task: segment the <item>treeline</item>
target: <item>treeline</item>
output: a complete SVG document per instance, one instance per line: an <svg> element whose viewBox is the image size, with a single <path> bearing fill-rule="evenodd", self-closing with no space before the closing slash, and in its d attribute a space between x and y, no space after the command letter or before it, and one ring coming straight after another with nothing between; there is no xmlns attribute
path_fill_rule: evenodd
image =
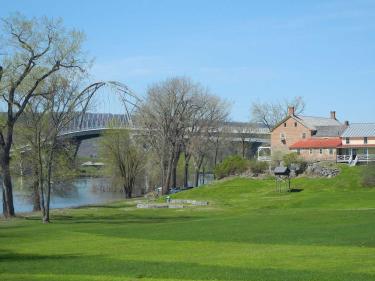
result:
<svg viewBox="0 0 375 281"><path fill-rule="evenodd" d="M34 210L41 210L43 222L48 223L50 219L50 202L52 185L72 173L75 164L76 144L59 137L64 128L74 119L87 112L90 107L93 96L103 83L95 83L88 86L89 71L92 61L83 49L84 36L82 32L64 27L61 20L42 18L29 19L19 14L2 19L1 31L0 70L0 101L2 114L0 120L0 170L2 182L3 204L3 213L5 217L15 217L12 177L14 165L23 162L28 171L28 177L33 181L34 203ZM135 125L143 129L136 133L124 130L113 130L104 136L101 148L102 157L108 161L109 172L122 187L128 198L132 196L134 186L140 179L150 187L161 186L164 194L181 183L187 188L192 174L194 179L193 185L197 186L200 172L206 169L212 171L218 162L226 156L237 152L245 158L247 146L245 133L238 147L224 137L230 109L229 104L212 93L202 85L186 77L174 77L150 86L145 97L131 117ZM178 171L182 165L182 176ZM121 100L126 104L126 97Z"/></svg>

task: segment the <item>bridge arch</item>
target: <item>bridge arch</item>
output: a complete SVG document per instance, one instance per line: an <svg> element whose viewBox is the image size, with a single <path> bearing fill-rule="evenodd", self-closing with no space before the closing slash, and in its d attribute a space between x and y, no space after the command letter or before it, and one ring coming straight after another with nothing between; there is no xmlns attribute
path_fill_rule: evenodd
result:
<svg viewBox="0 0 375 281"><path fill-rule="evenodd" d="M122 127L133 127L133 118L134 112L142 101L142 99L132 91L123 83L116 81L100 81L92 84L85 88L82 92L86 94L86 99L82 106L81 110L72 119L60 134L62 136L72 134L75 132L84 131L103 128L101 129L108 128L108 123L114 120L116 121L116 125ZM111 113L103 114L90 112L89 109L90 102L99 94L99 89L107 88L119 98L124 110L123 114L109 114Z"/></svg>

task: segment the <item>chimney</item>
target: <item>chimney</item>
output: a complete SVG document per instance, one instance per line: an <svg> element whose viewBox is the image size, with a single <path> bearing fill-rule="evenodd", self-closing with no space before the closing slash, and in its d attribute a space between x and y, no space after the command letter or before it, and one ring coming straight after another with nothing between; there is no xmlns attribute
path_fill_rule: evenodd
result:
<svg viewBox="0 0 375 281"><path fill-rule="evenodd" d="M331 111L330 114L331 119L337 120L336 119L336 111Z"/></svg>
<svg viewBox="0 0 375 281"><path fill-rule="evenodd" d="M345 121L344 124L347 128L349 125L349 121Z"/></svg>
<svg viewBox="0 0 375 281"><path fill-rule="evenodd" d="M288 114L289 116L293 116L295 113L295 107L293 106L289 106L288 109Z"/></svg>

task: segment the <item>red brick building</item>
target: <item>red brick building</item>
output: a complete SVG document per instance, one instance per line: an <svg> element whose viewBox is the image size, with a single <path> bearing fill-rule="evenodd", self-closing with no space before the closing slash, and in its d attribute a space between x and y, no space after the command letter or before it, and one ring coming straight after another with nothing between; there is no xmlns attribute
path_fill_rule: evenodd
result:
<svg viewBox="0 0 375 281"><path fill-rule="evenodd" d="M271 149L272 153L279 151L286 153L291 151L295 151L307 160L315 161L326 160L336 160L337 149L342 143L340 137L346 126L337 120L335 111L331 112L329 117L317 117L296 115L295 112L294 107L288 107L288 116L277 125L271 132Z"/></svg>

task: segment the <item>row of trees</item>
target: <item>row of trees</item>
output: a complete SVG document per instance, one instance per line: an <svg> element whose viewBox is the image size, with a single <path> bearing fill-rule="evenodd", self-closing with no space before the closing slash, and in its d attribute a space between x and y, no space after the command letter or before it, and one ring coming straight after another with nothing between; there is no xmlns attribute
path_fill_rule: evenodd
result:
<svg viewBox="0 0 375 281"><path fill-rule="evenodd" d="M61 164L57 170L58 161L67 161L71 155L71 145L58 138L59 132L80 112L86 109L93 93L86 90L80 91L87 70L90 64L82 50L83 33L73 30L66 30L60 21L56 21L45 18L29 20L17 14L2 20L2 33L3 37L0 56L0 92L1 104L6 114L1 118L0 131L0 162L3 197L3 212L6 217L14 216L13 191L11 172L11 155L14 159L18 152L27 152L22 155L28 163L34 180L35 209L42 208L43 222L49 222L49 206L52 181L58 179L61 173ZM109 142L106 146L106 153L116 159L127 196L131 196L131 187L134 183L134 177L128 176L138 171L145 151L157 156L160 164L161 178L164 193L168 192L168 187L176 185L176 166L181 155L185 155L185 185L188 186L189 163L193 160L195 171L199 171L215 143L221 124L226 120L228 113L227 104L208 92L208 90L186 78L173 78L150 87L146 99L137 112L135 119L138 125L144 128L142 139L142 149L135 149L133 137L117 138L110 137L112 142L117 141L113 147ZM17 136L17 142L23 146L12 150L16 129L23 132ZM133 149L116 150L120 146Z"/></svg>
<svg viewBox="0 0 375 281"><path fill-rule="evenodd" d="M157 165L160 172L156 174L156 184L162 186L163 194L167 193L171 187L175 187L181 185L177 183L177 168L183 161L183 186L188 187L190 178L189 171L194 170L194 186L198 186L199 173L202 169L208 166L213 170L217 164L218 154L228 150L226 155L240 154L244 162L247 140L255 128L261 125L270 129L287 115L287 106L294 106L299 114L303 112L305 104L302 98L298 97L283 102L263 103L253 103L252 109L253 122L241 127L237 133L240 140L238 152L228 149L236 146L231 140L227 141L225 134L225 124L228 119L229 107L227 103L211 93L199 84L186 77L175 77L153 85L148 89L146 98L139 107L134 117L135 126L143 129L135 134L131 134L127 131L119 130L113 130L102 137L102 155L109 166L110 174L115 175L114 179L122 186L127 198L131 198L136 181L143 177L139 185L147 185Z"/></svg>
<svg viewBox="0 0 375 281"><path fill-rule="evenodd" d="M217 158L218 148L221 131L229 113L228 104L212 94L202 86L185 77L175 77L153 85L148 89L146 98L140 105L134 117L134 121L137 127L141 128L140 132L132 135L126 132L114 130L103 137L102 150L107 163L112 163L113 174L118 174L127 197L131 197L132 190L136 179L142 168L151 162L156 163L159 169L157 184L162 186L163 194L168 193L169 189L177 186L177 167L180 159L184 161L183 184L186 188L189 184L190 163L194 165L195 176L194 185L198 186L199 173L206 162L213 161ZM145 174L150 173L150 169L146 169Z"/></svg>
<svg viewBox="0 0 375 281"><path fill-rule="evenodd" d="M170 187L176 187L176 169L180 156L184 154L185 165L184 184L187 188L189 167L191 158L196 172L195 185L197 185L199 172L204 162L209 159L209 153L215 151L216 138L218 137L223 124L227 119L229 112L228 104L214 95L210 94L208 90L187 78L172 78L160 83L155 84L149 88L146 99L140 107L136 119L139 126L146 129L145 133L146 144L149 144L158 158L160 164L161 176L161 184L163 189L163 193L167 193Z"/></svg>
<svg viewBox="0 0 375 281"><path fill-rule="evenodd" d="M68 168L72 165L61 165L61 163L72 163L72 145L58 138L60 132L77 114L85 112L94 93L90 86L81 91L90 63L82 49L83 33L75 30L66 30L61 22L45 18L29 20L18 14L2 20L2 38L0 48L0 103L5 114L1 116L0 129L0 164L3 198L3 212L6 217L14 216L13 191L11 172L11 157L15 158L18 152L28 152L22 154L29 164L34 183L35 209L41 208L44 222L49 222L49 208L52 182L62 178L66 172L62 167ZM146 98L140 105L134 117L134 123L143 129L135 135L114 130L103 142L103 154L111 166L115 167L114 173L118 175L127 197L131 197L135 182L144 167L152 162L151 157L159 167L159 179L164 193L168 192L170 187L177 186L177 167L181 158L184 162L183 185L187 187L192 163L195 176L194 185L198 185L199 171L209 163L212 167L216 165L223 143L222 133L229 114L229 105L201 85L185 77L176 77L154 84L148 89ZM254 118L257 122L262 122L270 128L285 115L281 104L254 104L252 109ZM23 132L17 135L17 142L23 145L12 150L15 134L18 130ZM296 98L292 103L303 110L304 106L302 99ZM245 157L243 140L242 155Z"/></svg>

